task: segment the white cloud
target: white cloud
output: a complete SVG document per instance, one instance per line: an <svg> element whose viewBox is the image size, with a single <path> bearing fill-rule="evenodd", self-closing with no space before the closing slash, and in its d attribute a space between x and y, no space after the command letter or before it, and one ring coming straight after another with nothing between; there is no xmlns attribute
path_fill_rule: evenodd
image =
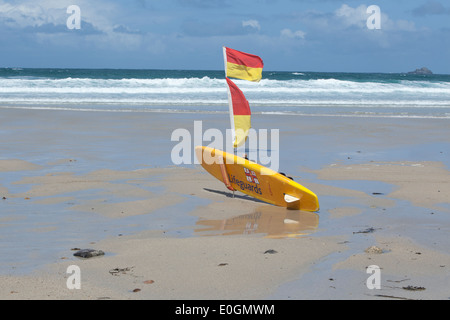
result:
<svg viewBox="0 0 450 320"><path fill-rule="evenodd" d="M367 13L367 6L363 5L353 8L347 5L348 4L344 4L334 12L334 20L335 18L334 26L338 29L353 27L353 26L359 28L363 30L367 30L367 19L372 15L369 13ZM380 10L381 30L413 31L416 30L414 22L409 21L405 20L393 20L383 11L383 7L381 7Z"/></svg>
<svg viewBox="0 0 450 320"><path fill-rule="evenodd" d="M116 4L102 0L95 1L79 0L75 1L81 10L81 30L68 30L66 23L71 14L67 12L67 8L75 2L71 0L45 0L41 1L23 0L19 3L0 0L0 27L5 26L18 34L23 33L32 35L30 39L40 45L46 44L60 46L80 46L119 50L138 50L147 35L134 28L130 28L126 25L116 23L117 19L123 11Z"/></svg>
<svg viewBox="0 0 450 320"><path fill-rule="evenodd" d="M362 5L356 8L352 8L346 4L343 4L340 8L335 11L335 15L344 25L346 27L352 26L365 27L368 16L366 12L368 6Z"/></svg>
<svg viewBox="0 0 450 320"><path fill-rule="evenodd" d="M1 1L0 4L0 19L4 21L7 26L13 28L22 28L31 26L34 27L43 25L47 23L54 23L55 19L51 14L40 5L34 3L15 5Z"/></svg>
<svg viewBox="0 0 450 320"><path fill-rule="evenodd" d="M75 2L72 0L46 0L42 1L24 0L17 4L12 4L4 0L0 0L0 20L6 25L11 28L17 29L21 29L29 27L35 28L50 24L54 24L55 26L66 25L66 21L69 16L66 9ZM81 10L81 17L82 21L87 22L97 29L105 32L112 31L115 24L111 23L111 14L119 12L115 6L107 2L101 1L76 0L77 4Z"/></svg>
<svg viewBox="0 0 450 320"><path fill-rule="evenodd" d="M261 28L259 22L256 20L244 20L246 21L242 21L242 25L243 27L247 27L247 26L255 29L259 31Z"/></svg>
<svg viewBox="0 0 450 320"><path fill-rule="evenodd" d="M286 28L282 30L281 31L280 33L282 37L291 38L304 39L306 35L306 33L300 30L294 31L293 31L290 29Z"/></svg>

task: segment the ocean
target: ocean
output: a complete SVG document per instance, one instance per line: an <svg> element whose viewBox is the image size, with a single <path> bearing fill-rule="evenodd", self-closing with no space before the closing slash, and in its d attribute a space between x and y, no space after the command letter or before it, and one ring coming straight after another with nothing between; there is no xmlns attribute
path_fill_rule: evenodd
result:
<svg viewBox="0 0 450 320"><path fill-rule="evenodd" d="M42 69L20 68L0 68L0 108L27 108L36 109L113 111L122 112L126 111L212 113L228 113L227 86L224 77L224 71L186 70L136 70L114 69ZM330 116L392 117L421 118L450 118L450 75L415 75L411 74L359 73L285 72L264 71L262 80L258 83L239 80L233 80L243 92L249 102L253 114L284 114Z"/></svg>

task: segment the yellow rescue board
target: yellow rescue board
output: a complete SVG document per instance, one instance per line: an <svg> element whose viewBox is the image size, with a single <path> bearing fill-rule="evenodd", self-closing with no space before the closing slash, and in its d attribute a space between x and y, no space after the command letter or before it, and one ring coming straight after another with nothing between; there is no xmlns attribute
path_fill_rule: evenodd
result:
<svg viewBox="0 0 450 320"><path fill-rule="evenodd" d="M279 173L253 162L229 153L220 150L202 146L197 146L195 149L197 158L201 164L203 168L216 178L224 183L231 190L233 189L244 193L248 195L271 204L292 209L310 211L319 211L319 204L317 196L311 191L298 183Z"/></svg>

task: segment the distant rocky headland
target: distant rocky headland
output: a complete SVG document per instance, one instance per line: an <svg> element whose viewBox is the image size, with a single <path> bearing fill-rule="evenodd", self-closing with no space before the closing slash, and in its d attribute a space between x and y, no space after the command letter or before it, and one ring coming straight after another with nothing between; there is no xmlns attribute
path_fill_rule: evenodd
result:
<svg viewBox="0 0 450 320"><path fill-rule="evenodd" d="M425 67L421 67L423 68L417 69L414 71L408 72L408 74L426 75L433 74L432 71Z"/></svg>

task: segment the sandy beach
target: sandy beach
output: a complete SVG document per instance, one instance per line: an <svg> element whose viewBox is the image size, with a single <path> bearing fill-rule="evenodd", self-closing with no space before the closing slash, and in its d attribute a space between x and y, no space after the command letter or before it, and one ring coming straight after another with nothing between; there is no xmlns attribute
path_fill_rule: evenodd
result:
<svg viewBox="0 0 450 320"><path fill-rule="evenodd" d="M170 153L176 142L170 140L173 129L184 128L192 132L194 121L202 119L204 128L227 129L228 115L218 114L33 110L1 108L0 116L0 299L262 299L449 299L450 269L450 127L447 119L382 118L271 115L255 114L252 119L255 129L280 129L280 171L289 173L294 179L317 194L320 204L319 212L294 212L257 201L239 193L233 198L228 190L197 164L173 165ZM81 289L68 289L67 282L71 274L67 270L72 264L80 268ZM369 289L367 266L379 266L381 288ZM105 255L86 259L73 256L77 249L101 249Z"/></svg>

